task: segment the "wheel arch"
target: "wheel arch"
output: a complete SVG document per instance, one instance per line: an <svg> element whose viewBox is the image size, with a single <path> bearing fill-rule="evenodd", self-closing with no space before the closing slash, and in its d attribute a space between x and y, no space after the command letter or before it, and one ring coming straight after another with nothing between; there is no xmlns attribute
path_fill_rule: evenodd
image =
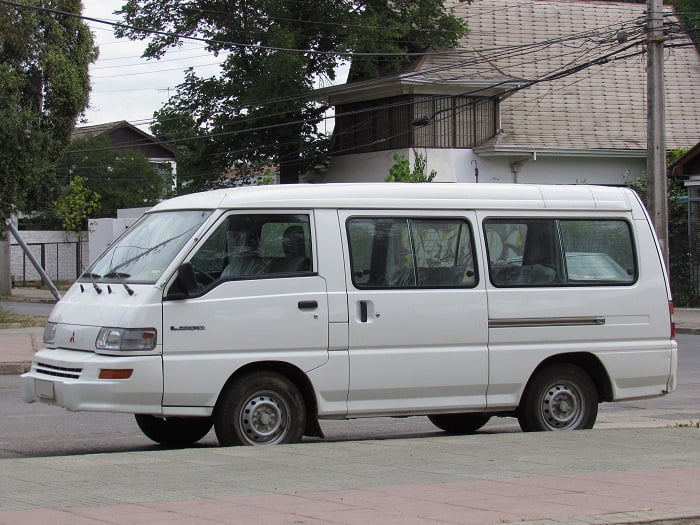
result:
<svg viewBox="0 0 700 525"><path fill-rule="evenodd" d="M590 377L594 384L598 395L598 402L612 401L613 396L612 389L612 384L608 373L604 366L598 357L589 352L576 352L553 355L541 362L531 374L523 390L523 394L532 381L543 368L556 364L568 363L579 367Z"/></svg>
<svg viewBox="0 0 700 525"><path fill-rule="evenodd" d="M249 363L235 371L227 380L221 390L217 399L217 407L223 393L229 386L237 381L242 377L248 374L256 372L275 372L285 377L293 383L299 390L304 400L306 415L306 422L304 435L324 438L323 433L318 420L318 405L314 389L308 377L301 369L287 362L279 361L258 361L260 362Z"/></svg>

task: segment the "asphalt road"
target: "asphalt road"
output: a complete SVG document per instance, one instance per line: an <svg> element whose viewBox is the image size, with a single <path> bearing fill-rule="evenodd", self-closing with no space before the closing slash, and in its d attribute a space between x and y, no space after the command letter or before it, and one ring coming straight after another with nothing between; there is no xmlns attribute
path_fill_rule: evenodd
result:
<svg viewBox="0 0 700 525"><path fill-rule="evenodd" d="M59 408L36 403L29 405L21 402L18 376L0 376L0 458L87 454L159 449L160 448L142 435L130 414L72 413ZM617 428L630 427L645 428L684 425L700 422L700 336L680 335L678 339L679 344L678 389L672 394L661 398L602 404L595 428ZM417 437L441 434L425 417L406 418L381 418L341 421L322 421L321 425L328 440L333 441ZM517 421L511 418L495 418L482 429L482 433L520 432ZM205 447L218 446L213 431L196 446Z"/></svg>
<svg viewBox="0 0 700 525"><path fill-rule="evenodd" d="M44 316L48 317L54 306L54 304L48 303L40 303L16 301L0 301L0 308L2 308L16 313L22 315Z"/></svg>

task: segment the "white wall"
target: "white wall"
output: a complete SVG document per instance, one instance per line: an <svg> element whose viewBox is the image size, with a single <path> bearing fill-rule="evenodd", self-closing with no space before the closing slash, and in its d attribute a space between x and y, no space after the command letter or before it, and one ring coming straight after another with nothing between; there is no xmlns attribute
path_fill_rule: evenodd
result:
<svg viewBox="0 0 700 525"><path fill-rule="evenodd" d="M478 167L479 182L512 183L574 184L579 183L614 185L624 184L629 178L635 179L643 176L645 168L645 158L611 158L546 156L494 157L478 156L470 149L431 149L419 148L417 152L428 157L427 171L437 170L436 182L475 182L475 171ZM392 155L396 152L413 161L413 149L348 155L334 157L324 180L326 182L383 182L389 174L389 169L394 163ZM517 173L513 172L514 162Z"/></svg>
<svg viewBox="0 0 700 525"><path fill-rule="evenodd" d="M90 264L120 235L141 217L151 207L141 207L143 208L117 209L117 218L89 219L89 262Z"/></svg>
<svg viewBox="0 0 700 525"><path fill-rule="evenodd" d="M20 230L20 235L25 243L29 245L30 250L39 263L42 264L42 245L44 255L43 268L52 280L65 281L73 281L84 269L88 263L87 237L86 232L79 233L60 231ZM11 244L11 273L14 283L21 283L25 281L40 281L41 277L14 238L10 234ZM82 246L78 252L78 243L82 238Z"/></svg>

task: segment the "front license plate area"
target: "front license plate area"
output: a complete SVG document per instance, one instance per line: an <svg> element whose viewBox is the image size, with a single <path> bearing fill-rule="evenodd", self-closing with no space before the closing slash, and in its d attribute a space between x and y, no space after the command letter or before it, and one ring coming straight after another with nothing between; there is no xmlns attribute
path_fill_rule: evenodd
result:
<svg viewBox="0 0 700 525"><path fill-rule="evenodd" d="M35 379L35 392L38 398L51 400L55 400L54 383L49 381Z"/></svg>

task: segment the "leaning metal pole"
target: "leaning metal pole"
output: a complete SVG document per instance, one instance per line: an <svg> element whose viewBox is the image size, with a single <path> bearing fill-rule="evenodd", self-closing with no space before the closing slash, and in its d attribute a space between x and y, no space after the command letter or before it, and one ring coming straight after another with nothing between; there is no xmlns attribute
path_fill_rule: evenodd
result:
<svg viewBox="0 0 700 525"><path fill-rule="evenodd" d="M21 237L19 233L10 220L6 218L5 222L9 231L11 232L32 264L40 275L44 284L47 286L57 301L61 299L60 294L51 279L36 259L28 246Z"/></svg>

